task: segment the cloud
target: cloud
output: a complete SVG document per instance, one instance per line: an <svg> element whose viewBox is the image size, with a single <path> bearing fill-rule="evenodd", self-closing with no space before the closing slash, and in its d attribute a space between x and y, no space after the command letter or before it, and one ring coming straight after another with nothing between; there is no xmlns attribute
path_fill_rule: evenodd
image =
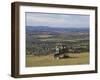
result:
<svg viewBox="0 0 100 80"><path fill-rule="evenodd" d="M48 13L50 14L44 13L33 13L27 12L26 15L26 25L29 26L42 26L40 25L44 26L57 27L89 27L89 15L76 15L72 14L74 15L70 14L65 14L67 15L63 14L52 14Z"/></svg>

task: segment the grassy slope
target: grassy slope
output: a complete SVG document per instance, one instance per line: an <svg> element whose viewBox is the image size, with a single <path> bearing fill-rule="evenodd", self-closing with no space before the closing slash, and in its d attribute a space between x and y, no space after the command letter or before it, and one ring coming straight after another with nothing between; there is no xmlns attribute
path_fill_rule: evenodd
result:
<svg viewBox="0 0 100 80"><path fill-rule="evenodd" d="M43 66L52 66L65 65L72 65L85 64L89 64L89 54L87 53L82 53L78 54L80 53L72 54L70 52L69 56L71 56L69 58L59 59L60 60L54 59L52 55L43 56L39 56L27 55L26 58L26 67L30 67Z"/></svg>

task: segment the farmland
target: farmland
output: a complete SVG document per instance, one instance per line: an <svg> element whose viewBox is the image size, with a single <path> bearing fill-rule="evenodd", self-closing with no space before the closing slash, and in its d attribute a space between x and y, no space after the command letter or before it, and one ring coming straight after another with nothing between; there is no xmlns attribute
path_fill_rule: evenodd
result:
<svg viewBox="0 0 100 80"><path fill-rule="evenodd" d="M85 64L89 64L89 29L87 28L60 28L62 27L58 28L52 28L48 26L26 26L26 67L43 66L47 66L64 65L72 65ZM68 57L66 58L58 59L60 60L54 59L55 50L56 46L58 47L63 46L67 48L68 50L68 52L64 54L68 55Z"/></svg>

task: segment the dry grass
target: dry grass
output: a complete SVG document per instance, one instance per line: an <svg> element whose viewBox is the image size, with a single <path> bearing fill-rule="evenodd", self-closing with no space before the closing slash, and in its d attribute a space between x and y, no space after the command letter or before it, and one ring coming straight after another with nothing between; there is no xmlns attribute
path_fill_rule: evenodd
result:
<svg viewBox="0 0 100 80"><path fill-rule="evenodd" d="M71 54L72 53L68 54L69 57L68 58L58 59L60 60L54 59L53 55L39 56L27 55L26 58L26 67L34 67L39 66L37 67L42 66L56 66L60 65L58 66L63 65L76 65L85 64L89 64L89 53L79 53Z"/></svg>

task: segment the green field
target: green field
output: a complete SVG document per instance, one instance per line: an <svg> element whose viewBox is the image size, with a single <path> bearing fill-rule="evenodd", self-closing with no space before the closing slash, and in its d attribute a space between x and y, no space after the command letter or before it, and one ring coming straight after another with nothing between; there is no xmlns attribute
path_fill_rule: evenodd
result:
<svg viewBox="0 0 100 80"><path fill-rule="evenodd" d="M58 60L53 57L53 55L44 55L40 56L28 55L26 57L26 67L34 67L39 66L37 67L44 66L54 66L67 65L76 65L85 64L89 64L89 53L88 52L86 53L73 53L75 54L71 53L67 55L70 57L61 59Z"/></svg>

